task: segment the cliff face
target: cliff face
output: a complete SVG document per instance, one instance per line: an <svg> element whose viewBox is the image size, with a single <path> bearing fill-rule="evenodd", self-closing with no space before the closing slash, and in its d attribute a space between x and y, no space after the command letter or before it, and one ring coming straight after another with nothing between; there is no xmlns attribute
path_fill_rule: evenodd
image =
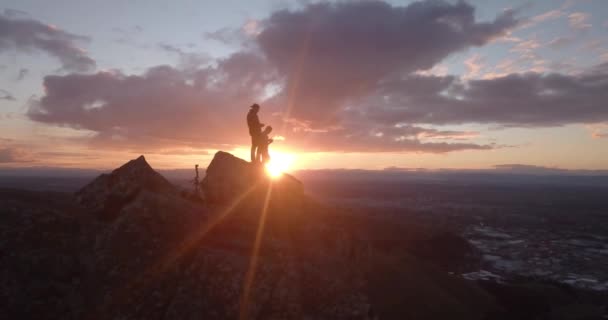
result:
<svg viewBox="0 0 608 320"><path fill-rule="evenodd" d="M191 201L183 197L141 157L126 164L109 175L102 175L77 193L75 199L78 204L31 212L33 224L12 235L14 239L9 245L31 248L18 261L52 256L52 252L62 252L63 258L51 261L52 270L66 270L55 275L41 264L38 271L47 275L46 289L39 289L40 281L11 282L9 275L19 273L19 266L4 264L2 282L6 287L21 291L17 298L4 291L7 314L13 318L116 319L375 319L482 319L501 310L494 297L474 283L448 274L444 268L458 263L457 258L439 259L440 266L433 265L438 253L428 254L446 241L431 236L431 242L412 241L414 229L340 212L318 205L306 198L299 181L287 175L277 180L268 179L261 169L221 151L214 158L202 183L205 202ZM40 247L41 253L33 249L37 246L17 235L44 229L44 222L59 229L48 239L62 238L55 243ZM23 309L34 298L38 308ZM70 214L56 212L69 209Z"/></svg>

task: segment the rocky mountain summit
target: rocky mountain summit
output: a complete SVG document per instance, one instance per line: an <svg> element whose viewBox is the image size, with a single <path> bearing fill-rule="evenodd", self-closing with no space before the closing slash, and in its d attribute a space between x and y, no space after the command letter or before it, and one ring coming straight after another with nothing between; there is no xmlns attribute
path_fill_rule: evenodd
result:
<svg viewBox="0 0 608 320"><path fill-rule="evenodd" d="M175 193L176 190L174 186L160 174L153 170L142 155L138 158L130 161L108 174L103 174L77 192L76 199L82 206L90 210L95 214L99 215L103 219L112 219L116 213L118 213L122 207L130 202L142 191L149 191L161 194L168 194Z"/></svg>
<svg viewBox="0 0 608 320"><path fill-rule="evenodd" d="M302 200L304 192L302 183L289 174L282 174L278 179L274 180L269 179L263 167L257 167L244 160L225 152L217 152L207 169L205 178L202 180L201 185L206 200L211 203L227 203L241 196L245 193L250 193L254 191L267 189L272 185L272 193L271 197L276 201L291 202Z"/></svg>
<svg viewBox="0 0 608 320"><path fill-rule="evenodd" d="M530 283L508 284L468 281L459 274L474 269L479 257L472 246L457 235L417 225L413 222L401 223L345 212L317 203L305 195L301 182L288 174L273 180L261 168L224 152L217 152L201 183L202 201L194 201L152 169L143 156L131 161L109 174L102 175L78 191L76 196L0 191L0 250L3 254L0 260L0 308L8 319L396 319L584 319L591 319L602 312L597 305L581 304L579 294L548 284ZM567 318L556 310L569 306Z"/></svg>

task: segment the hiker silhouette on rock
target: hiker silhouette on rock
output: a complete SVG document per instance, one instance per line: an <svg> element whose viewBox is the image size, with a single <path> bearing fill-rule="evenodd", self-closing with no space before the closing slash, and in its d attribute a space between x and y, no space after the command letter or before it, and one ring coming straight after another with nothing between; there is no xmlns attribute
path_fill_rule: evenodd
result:
<svg viewBox="0 0 608 320"><path fill-rule="evenodd" d="M271 160L270 159L268 148L269 146L273 141L273 139L269 138L269 135L272 130L272 126L266 126L262 132L261 133L258 140L258 155L261 156L261 162L263 163L267 163Z"/></svg>
<svg viewBox="0 0 608 320"><path fill-rule="evenodd" d="M261 159L261 152L260 147L262 131L261 130L264 124L260 123L258 116L258 112L261 107L257 104L253 104L250 109L247 115L247 122L251 139L251 149L250 154L252 163L259 163Z"/></svg>

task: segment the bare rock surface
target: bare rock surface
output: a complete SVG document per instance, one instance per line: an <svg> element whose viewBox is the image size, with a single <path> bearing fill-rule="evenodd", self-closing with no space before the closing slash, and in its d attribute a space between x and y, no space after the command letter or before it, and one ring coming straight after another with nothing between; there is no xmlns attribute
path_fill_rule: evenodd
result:
<svg viewBox="0 0 608 320"><path fill-rule="evenodd" d="M175 193L176 189L170 182L157 172L152 169L143 156L141 156L136 159L130 161L108 174L102 174L90 183L85 186L76 193L76 200L82 205L103 219L113 219L123 206L133 200L142 190L146 190L158 193Z"/></svg>
<svg viewBox="0 0 608 320"><path fill-rule="evenodd" d="M266 190L271 185L272 191L271 197L278 201L288 202L295 201L303 197L303 187L302 183L289 174L283 174L279 177L275 179L270 178L266 173L263 165L251 163L225 152L219 151L215 155L207 169L205 178L201 181L201 186L207 202L224 204L234 200L242 196L260 190ZM298 203L289 203L293 205Z"/></svg>

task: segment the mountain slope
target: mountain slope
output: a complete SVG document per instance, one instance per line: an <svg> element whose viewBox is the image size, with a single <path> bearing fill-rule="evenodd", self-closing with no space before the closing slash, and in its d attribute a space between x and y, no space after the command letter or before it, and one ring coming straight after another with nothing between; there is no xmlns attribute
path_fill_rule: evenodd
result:
<svg viewBox="0 0 608 320"><path fill-rule="evenodd" d="M502 284L480 286L446 271L470 267L468 247L456 236L434 236L410 221L402 222L345 212L315 203L302 192L302 184L288 174L277 180L267 178L262 168L220 151L208 168L202 184L205 202L191 200L180 195L175 188L149 166L143 157L131 161L107 175L102 175L78 192L75 197L18 193L0 193L0 251L13 253L0 258L1 309L11 318L62 319L437 319L508 319L514 315L523 319L552 319L550 311L563 306L576 307L577 298L561 289L538 284L533 287L518 286L516 291ZM525 312L519 311L514 294L535 297ZM549 302L552 297L560 297L560 306Z"/></svg>

